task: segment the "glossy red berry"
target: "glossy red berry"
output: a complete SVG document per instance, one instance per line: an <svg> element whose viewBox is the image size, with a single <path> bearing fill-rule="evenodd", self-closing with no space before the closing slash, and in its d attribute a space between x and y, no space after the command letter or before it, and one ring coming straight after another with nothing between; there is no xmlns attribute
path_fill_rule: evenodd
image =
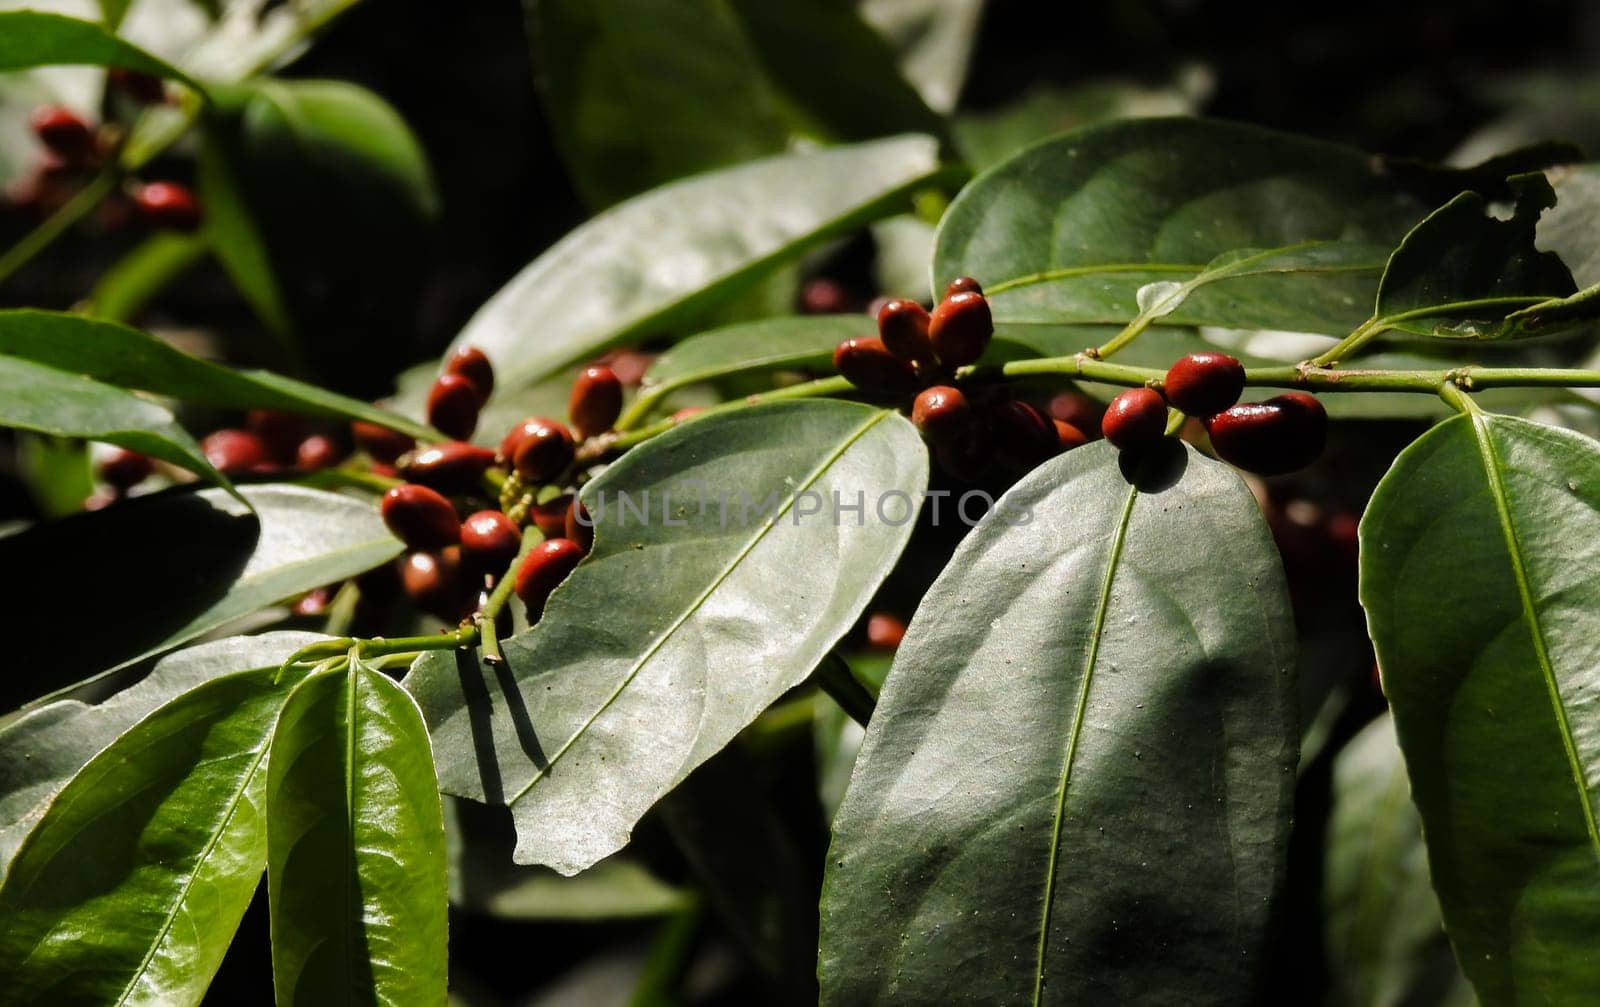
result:
<svg viewBox="0 0 1600 1007"><path fill-rule="evenodd" d="M845 286L831 279L825 278L814 278L803 285L801 293L800 306L801 312L805 314L827 314L844 313L854 310L859 310L859 303Z"/></svg>
<svg viewBox="0 0 1600 1007"><path fill-rule="evenodd" d="M463 375L446 373L433 383L427 401L427 423L456 440L468 440L475 429L483 398L478 386Z"/></svg>
<svg viewBox="0 0 1600 1007"><path fill-rule="evenodd" d="M154 464L149 457L140 453L121 448L117 448L100 459L97 468L100 479L115 490L126 490L144 481L154 472Z"/></svg>
<svg viewBox="0 0 1600 1007"><path fill-rule="evenodd" d="M833 363L839 373L852 384L866 391L889 395L908 394L916 389L919 383L915 372L909 363L891 353L881 339L873 337L847 339L840 343L834 352Z"/></svg>
<svg viewBox="0 0 1600 1007"><path fill-rule="evenodd" d="M885 347L898 358L908 362L933 362L934 357L929 335L931 317L921 304L911 300L894 299L885 303L877 314L877 323L879 336Z"/></svg>
<svg viewBox="0 0 1600 1007"><path fill-rule="evenodd" d="M982 295L983 291L978 281L972 277L963 275L955 278L946 286L944 295L947 299L959 293L973 293Z"/></svg>
<svg viewBox="0 0 1600 1007"><path fill-rule="evenodd" d="M220 429L203 438L201 445L202 453L213 466L225 474L236 474L250 471L269 465L270 459L266 446L258 436L245 430L237 429Z"/></svg>
<svg viewBox="0 0 1600 1007"><path fill-rule="evenodd" d="M1101 436L1101 420L1105 410L1104 406L1092 397L1076 391L1067 391L1055 395L1048 404L1047 411L1053 419L1068 423L1092 439Z"/></svg>
<svg viewBox="0 0 1600 1007"><path fill-rule="evenodd" d="M547 418L533 418L523 423L523 434L516 445L512 459L515 469L524 480L536 484L553 479L563 473L572 463L575 453L575 444L570 430L563 424Z"/></svg>
<svg viewBox="0 0 1600 1007"><path fill-rule="evenodd" d="M529 509L529 518L545 537L559 537L565 534L566 517L572 498L572 494L561 494L542 503L536 504Z"/></svg>
<svg viewBox="0 0 1600 1007"><path fill-rule="evenodd" d="M305 423L302 418L289 413L271 410L250 410L246 416L246 427L261 439L273 463L287 466L295 463L300 442L304 437Z"/></svg>
<svg viewBox="0 0 1600 1007"><path fill-rule="evenodd" d="M378 463L392 464L415 445L415 439L408 435L367 421L353 421L350 425L352 437L357 447Z"/></svg>
<svg viewBox="0 0 1600 1007"><path fill-rule="evenodd" d="M143 104L159 104L164 102L166 98L165 86L161 78L151 74L119 67L108 68L107 76L108 84L114 89Z"/></svg>
<svg viewBox="0 0 1600 1007"><path fill-rule="evenodd" d="M1004 401L996 404L990 409L996 459L1004 466L1015 471L1027 472L1060 451L1058 435L1053 422L1031 404L1017 401Z"/></svg>
<svg viewBox="0 0 1600 1007"><path fill-rule="evenodd" d="M325 613L335 593L329 586L324 586L313 589L294 601L291 607L292 614L296 616L306 618L319 616Z"/></svg>
<svg viewBox="0 0 1600 1007"><path fill-rule="evenodd" d="M1207 423L1211 444L1218 457L1242 469L1264 475L1274 475L1295 471L1308 465L1320 456L1325 445L1327 418L1325 409L1317 399L1305 393L1289 392L1262 402L1238 404L1211 418Z"/></svg>
<svg viewBox="0 0 1600 1007"><path fill-rule="evenodd" d="M134 195L134 203L141 216L152 226L159 229L183 232L192 232L198 229L201 221L201 210L197 199L186 186L168 182L153 182L141 186Z"/></svg>
<svg viewBox="0 0 1600 1007"><path fill-rule="evenodd" d="M1203 352L1186 355L1171 366L1166 376L1163 389L1165 397L1172 406L1190 416L1203 419L1221 412L1237 402L1245 384L1245 369L1238 359L1220 352Z"/></svg>
<svg viewBox="0 0 1600 1007"><path fill-rule="evenodd" d="M876 649L895 650L901 643L906 632L906 626L903 620L888 612L875 612L868 619L866 630L868 644Z"/></svg>
<svg viewBox="0 0 1600 1007"><path fill-rule="evenodd" d="M949 443L967 430L972 418L972 410L966 397L960 389L949 386L938 385L922 390L915 398L912 409L912 422L930 442Z"/></svg>
<svg viewBox="0 0 1600 1007"><path fill-rule="evenodd" d="M1159 393L1149 388L1136 388L1125 391L1112 400L1102 419L1102 431L1106 439L1120 450L1136 450L1152 446L1164 437L1167 420L1167 404Z"/></svg>
<svg viewBox="0 0 1600 1007"><path fill-rule="evenodd" d="M468 614L475 593L469 589L461 567L460 548L450 547L436 552L413 552L405 557L401 570L401 582L406 595L419 610L443 619L454 621Z"/></svg>
<svg viewBox="0 0 1600 1007"><path fill-rule="evenodd" d="M534 547L524 559L517 571L513 587L516 594L527 608L529 621L535 621L541 616L549 596L572 571L585 554L580 544L570 539L556 538L547 540Z"/></svg>
<svg viewBox="0 0 1600 1007"><path fill-rule="evenodd" d="M63 106L51 105L37 108L30 118L30 125L39 139L49 151L70 165L81 165L94 150L95 143L94 130L86 120L70 109Z"/></svg>
<svg viewBox="0 0 1600 1007"><path fill-rule="evenodd" d="M565 536L579 544L586 553L592 548L594 536L594 523L587 510L574 496L569 503L564 523Z"/></svg>
<svg viewBox="0 0 1600 1007"><path fill-rule="evenodd" d="M583 369L574 383L569 398L569 413L573 426L581 437L591 437L610 430L620 415L623 402L623 386L617 375L608 365L596 364Z"/></svg>
<svg viewBox="0 0 1600 1007"><path fill-rule="evenodd" d="M344 448L335 438L321 434L314 434L307 437L297 445L295 463L300 470L309 472L323 470L337 465L344 459Z"/></svg>
<svg viewBox="0 0 1600 1007"><path fill-rule="evenodd" d="M482 510L471 515L462 522L460 540L463 560L473 571L499 574L506 570L519 551L521 535L516 525L507 515L497 510Z"/></svg>
<svg viewBox="0 0 1600 1007"><path fill-rule="evenodd" d="M1051 420L1054 426L1058 442L1059 450L1064 452L1089 443L1091 439L1078 427L1059 419Z"/></svg>
<svg viewBox="0 0 1600 1007"><path fill-rule="evenodd" d="M381 516L389 530L412 550L434 551L459 543L461 527L451 502L435 490L415 484L406 484L392 488L385 493L380 505Z"/></svg>
<svg viewBox="0 0 1600 1007"><path fill-rule="evenodd" d="M494 368L487 356L479 349L469 346L464 346L451 353L445 362L444 373L460 375L473 383L480 395L480 406L487 401L495 386Z"/></svg>
<svg viewBox="0 0 1600 1007"><path fill-rule="evenodd" d="M989 303L982 294L971 292L959 292L941 301L932 314L930 324L930 338L933 349L941 364L947 367L961 367L976 362L987 348L993 334L993 324Z"/></svg>
<svg viewBox="0 0 1600 1007"><path fill-rule="evenodd" d="M466 442L455 441L430 446L409 456L400 467L401 476L409 482L419 484L447 494L464 493L476 488L484 472L495 462L495 452Z"/></svg>

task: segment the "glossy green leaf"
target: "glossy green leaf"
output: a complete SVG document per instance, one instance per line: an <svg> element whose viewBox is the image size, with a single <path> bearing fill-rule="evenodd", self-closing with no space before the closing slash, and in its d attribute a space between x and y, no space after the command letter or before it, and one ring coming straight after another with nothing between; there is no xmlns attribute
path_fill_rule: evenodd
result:
<svg viewBox="0 0 1600 1007"><path fill-rule="evenodd" d="M638 817L789 689L799 684L854 622L904 547L927 476L927 458L913 427L895 413L844 402L815 400L778 403L712 416L674 429L629 452L583 489L583 499L597 526L593 551L551 598L540 623L504 644L506 666L480 666L465 654L425 654L406 681L427 715L440 757L441 783L448 793L512 806L518 828L517 863L543 863L571 875L623 847ZM833 514L834 493L846 507L864 501L864 512Z"/></svg>
<svg viewBox="0 0 1600 1007"><path fill-rule="evenodd" d="M617 0L539 0L529 8L529 25L542 72L540 83L558 144L578 189L592 205L603 206L682 177L781 152L788 146L795 117L767 76L730 6L721 0L679 0L675 2L622 3Z"/></svg>
<svg viewBox="0 0 1600 1007"><path fill-rule="evenodd" d="M974 275L985 285L997 323L1126 323L1140 311L1136 292L1150 283L1183 282L1199 274L1220 255L1240 249L1279 249L1315 241L1393 247L1429 208L1406 196L1369 156L1356 150L1241 125L1194 119L1150 119L1110 123L1077 131L1030 148L980 176L958 196L941 223L933 271L936 290L958 274ZM1378 272L1363 273L1290 272L1237 278L1198 291L1162 322L1344 334L1368 318L1376 294Z"/></svg>
<svg viewBox="0 0 1600 1007"><path fill-rule="evenodd" d="M116 444L180 466L224 487L230 482L207 461L199 446L165 407L108 384L14 356L0 355L0 386L7 390L0 398L0 425L51 435L90 439Z"/></svg>
<svg viewBox="0 0 1600 1007"><path fill-rule="evenodd" d="M1147 460L1131 486L1115 451L1102 441L1047 462L1017 484L964 540L917 610L885 684L833 830L822 903L821 978L824 1004L942 1003L952 990L981 1003L1237 1004L1257 1001L1287 846L1295 765L1294 634L1280 564L1253 497L1234 471L1173 442Z"/></svg>
<svg viewBox="0 0 1600 1007"><path fill-rule="evenodd" d="M201 85L184 73L166 62L119 38L100 24L40 11L16 10L0 12L0 71L10 71L50 65L88 65L125 68L175 80L203 93Z"/></svg>
<svg viewBox="0 0 1600 1007"><path fill-rule="evenodd" d="M218 137L216 128L206 128L201 130L201 143L197 166L199 196L205 209L204 226L204 245L215 255L262 324L294 354L298 352L292 333L293 324L263 239L243 195L227 141Z"/></svg>
<svg viewBox="0 0 1600 1007"><path fill-rule="evenodd" d="M356 660L348 668L315 674L302 681L286 704L271 744L266 791L269 900L272 924L274 984L277 1004L442 1004L446 994L447 890L444 824L428 735L419 710L407 692L384 674Z"/></svg>
<svg viewBox="0 0 1600 1007"><path fill-rule="evenodd" d="M1380 328L1439 338L1494 339L1516 335L1523 325L1506 316L1549 299L1565 298L1577 291L1571 275L1556 254L1535 248L1536 229L1541 212L1555 204L1555 194L1542 174L1530 174L1510 179L1517 201L1509 219L1499 219L1481 194L1465 191L1428 216L1407 235L1388 262L1377 297L1375 317Z"/></svg>
<svg viewBox="0 0 1600 1007"><path fill-rule="evenodd" d="M28 831L42 815L49 802L90 759L149 714L181 694L215 678L246 670L275 669L298 648L326 637L302 632L279 632L214 641L178 651L156 662L146 678L94 706L71 698L41 706L0 730L0 875Z"/></svg>
<svg viewBox="0 0 1600 1007"><path fill-rule="evenodd" d="M1432 878L1459 961L1484 1003L1583 1003L1600 985L1600 962L1589 952L1600 917L1600 832L1595 825L1600 746L1595 709L1600 667L1594 659L1596 588L1589 576L1600 535L1600 446L1581 435L1510 417L1473 414L1441 423L1401 453L1374 493L1361 525L1361 595L1427 840Z"/></svg>
<svg viewBox="0 0 1600 1007"><path fill-rule="evenodd" d="M190 690L149 715L94 758L61 790L18 850L0 890L0 972L8 980L0 988L0 1004L71 1003L199 1004L259 883L267 855L267 824L262 812L269 742L292 682L274 683L276 668L228 675Z"/></svg>
<svg viewBox="0 0 1600 1007"><path fill-rule="evenodd" d="M863 0L859 5L862 17L885 36L897 52L902 73L920 93L928 106L942 114L948 114L955 108L965 80L985 0Z"/></svg>
<svg viewBox="0 0 1600 1007"><path fill-rule="evenodd" d="M1450 951L1431 884L1418 812L1410 797L1410 786L1390 715L1384 714L1351 739L1333 762L1333 803L1328 824L1327 865L1324 886L1329 973L1333 986L1329 1003L1338 1007L1401 1007L1421 1004L1468 1007L1476 1002Z"/></svg>
<svg viewBox="0 0 1600 1007"><path fill-rule="evenodd" d="M52 607L69 598L80 611L94 613L94 632L29 633L12 647L11 660L28 672L0 678L0 709L10 710L22 703L170 649L294 595L363 572L398 555L403 547L387 530L371 502L306 488L270 484L240 487L253 510L219 490L176 491L131 499L99 512L80 515L0 539L0 569L29 571L28 618L50 621Z"/></svg>
<svg viewBox="0 0 1600 1007"><path fill-rule="evenodd" d="M398 414L272 372L236 370L193 357L148 334L126 326L70 314L23 309L0 312L0 353L79 373L106 384L148 392L198 404L230 409L271 409L343 419L360 419L426 439L440 439L432 429Z"/></svg>
<svg viewBox="0 0 1600 1007"><path fill-rule="evenodd" d="M684 180L627 201L585 223L534 261L476 312L453 344L477 346L493 360L500 383L509 388L528 385L609 348L686 323L738 291L776 263L792 258L820 241L902 208L910 191L928 182L938 169L936 143L927 137L903 137L814 152L786 155Z"/></svg>

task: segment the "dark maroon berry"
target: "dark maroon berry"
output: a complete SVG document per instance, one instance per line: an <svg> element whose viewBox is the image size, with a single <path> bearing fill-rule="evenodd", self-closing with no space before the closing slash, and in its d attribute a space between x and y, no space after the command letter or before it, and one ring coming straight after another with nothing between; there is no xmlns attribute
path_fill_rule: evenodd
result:
<svg viewBox="0 0 1600 1007"><path fill-rule="evenodd" d="M956 276L945 288L944 297L947 299L959 293L971 293L982 295L983 291L981 286L977 280L969 276Z"/></svg>
<svg viewBox="0 0 1600 1007"><path fill-rule="evenodd" d="M487 401L495 386L494 369L488 357L480 350L474 347L466 346L455 351L447 358L443 373L460 375L473 383L480 395L480 407Z"/></svg>
<svg viewBox="0 0 1600 1007"><path fill-rule="evenodd" d="M472 514L462 522L460 538L463 561L476 572L499 574L505 572L519 551L521 535L515 523L499 510L484 510Z"/></svg>
<svg viewBox="0 0 1600 1007"><path fill-rule="evenodd" d="M1119 450L1136 450L1152 446L1163 438L1167 422L1167 406L1161 394L1149 388L1128 389L1113 399L1102 418L1102 433Z"/></svg>
<svg viewBox="0 0 1600 1007"><path fill-rule="evenodd" d="M437 550L459 543L461 530L455 511L449 500L433 489L415 484L407 484L391 488L385 493L380 506L381 515L389 530L411 549L425 551Z"/></svg>
<svg viewBox="0 0 1600 1007"><path fill-rule="evenodd" d="M941 364L947 367L961 367L976 362L987 348L993 333L993 324L989 304L981 293L960 292L943 300L932 313L930 324L930 338L933 349Z"/></svg>
<svg viewBox="0 0 1600 1007"><path fill-rule="evenodd" d="M586 509L574 496L569 504L564 523L565 537L577 542L586 553L592 548L594 536L594 524Z"/></svg>
<svg viewBox="0 0 1600 1007"><path fill-rule="evenodd" d="M134 195L135 205L142 217L152 226L159 229L183 232L192 232L198 229L201 221L201 212L199 204L193 193L183 185L167 182L153 182L141 186Z"/></svg>
<svg viewBox="0 0 1600 1007"><path fill-rule="evenodd" d="M574 382L569 399L569 412L573 426L581 437L592 437L610 430L620 415L623 402L623 386L615 372L606 365L597 364L586 367Z"/></svg>
<svg viewBox="0 0 1600 1007"><path fill-rule="evenodd" d="M317 471L333 467L339 464L344 458L344 448L335 438L321 434L314 434L304 439L297 447L295 463L297 467L303 471Z"/></svg>
<svg viewBox="0 0 1600 1007"><path fill-rule="evenodd" d="M1221 412L1237 402L1245 384L1245 369L1237 358L1219 352L1202 352L1187 355L1175 363L1167 372L1163 389L1167 402L1189 416L1204 419Z"/></svg>
<svg viewBox="0 0 1600 1007"><path fill-rule="evenodd" d="M154 472L154 464L149 457L140 453L117 447L98 462L98 472L100 479L113 488L119 490L126 490L144 481Z"/></svg>
<svg viewBox="0 0 1600 1007"><path fill-rule="evenodd" d="M110 86L138 102L145 104L160 104L166 100L165 86L161 78L151 74L119 67L108 68L107 77Z"/></svg>
<svg viewBox="0 0 1600 1007"><path fill-rule="evenodd" d="M996 459L1004 466L1015 471L1027 472L1058 453L1060 448L1058 435L1052 421L1030 404L1017 401L1004 401L996 404L990 409Z"/></svg>
<svg viewBox="0 0 1600 1007"><path fill-rule="evenodd" d="M888 612L875 612L868 619L866 631L869 646L880 649L893 650L900 645L906 632L906 626L903 620Z"/></svg>
<svg viewBox="0 0 1600 1007"><path fill-rule="evenodd" d="M495 452L466 442L455 441L431 446L411 455L400 466L401 476L409 482L429 487L445 494L464 493L475 489L484 473L495 462Z"/></svg>
<svg viewBox="0 0 1600 1007"><path fill-rule="evenodd" d="M972 412L966 396L958 389L950 386L932 386L920 392L912 404L912 422L931 443L953 443L955 439L965 432L971 421Z"/></svg>
<svg viewBox="0 0 1600 1007"><path fill-rule="evenodd" d="M1068 391L1055 395L1048 404L1047 411L1052 418L1070 424L1092 439L1101 436L1101 419L1105 410L1104 406L1093 398L1080 392Z"/></svg>
<svg viewBox="0 0 1600 1007"><path fill-rule="evenodd" d="M50 105L37 108L30 118L30 124L35 133L47 149L67 164L75 166L82 165L94 150L95 142L94 130L86 120L70 109L63 106Z"/></svg>
<svg viewBox="0 0 1600 1007"><path fill-rule="evenodd" d="M1305 393L1289 392L1262 402L1237 404L1211 418L1207 423L1212 446L1218 457L1242 469L1264 475L1274 475L1295 471L1308 465L1320 456L1325 445L1327 418L1325 409L1317 399Z"/></svg>
<svg viewBox="0 0 1600 1007"><path fill-rule="evenodd" d="M1090 442L1090 438L1078 427L1065 421L1057 419L1052 421L1057 437L1059 450L1063 452L1082 446Z"/></svg>
<svg viewBox="0 0 1600 1007"><path fill-rule="evenodd" d="M532 418L522 425L523 435L515 446L512 462L522 479L535 484L551 480L563 473L573 462L575 451L574 440L570 431L564 424L545 418Z"/></svg>
<svg viewBox="0 0 1600 1007"><path fill-rule="evenodd" d="M970 481L977 479L987 470L994 458L993 434L988 423L976 415L965 431L951 442L933 444L933 453L941 468L957 480Z"/></svg>
<svg viewBox="0 0 1600 1007"><path fill-rule="evenodd" d="M357 447L377 462L392 464L415 446L415 440L409 435L366 421L353 421L350 425L352 437Z"/></svg>
<svg viewBox="0 0 1600 1007"><path fill-rule="evenodd" d="M251 410L246 415L246 427L260 438L265 446L272 462L286 466L295 464L299 445L305 434L305 424L302 418L289 413L271 410Z"/></svg>
<svg viewBox="0 0 1600 1007"><path fill-rule="evenodd" d="M585 554L580 544L570 539L556 538L547 540L534 547L521 563L514 580L514 591L527 608L529 621L537 621L541 616L549 596L572 571Z"/></svg>
<svg viewBox="0 0 1600 1007"><path fill-rule="evenodd" d="M470 438L476 426L483 399L480 389L470 379L458 374L444 374L436 380L430 391L427 402L427 422L453 439L466 440Z"/></svg>
<svg viewBox="0 0 1600 1007"><path fill-rule="evenodd" d="M919 383L915 372L909 363L892 354L881 339L873 337L849 338L837 346L833 358L834 366L844 378L857 387L870 392L891 395L908 394L916 389Z"/></svg>
<svg viewBox="0 0 1600 1007"><path fill-rule="evenodd" d="M222 429L212 433L202 440L201 449L207 460L220 471L229 475L243 473L270 465L270 459L266 446L258 436L245 430L235 429Z"/></svg>
<svg viewBox="0 0 1600 1007"><path fill-rule="evenodd" d="M854 310L859 310L859 302L846 287L836 281L825 278L816 278L806 282L802 287L800 309L803 314L826 314L847 313Z"/></svg>
<svg viewBox="0 0 1600 1007"><path fill-rule="evenodd" d="M460 619L471 611L471 605L475 592L469 590L461 568L460 548L450 547L436 552L413 552L405 557L401 570L401 580L406 595L419 610L449 621Z"/></svg>
<svg viewBox="0 0 1600 1007"><path fill-rule="evenodd" d="M573 498L573 494L561 494L542 503L536 504L529 509L529 518L546 538L560 537L565 534L566 516Z"/></svg>
<svg viewBox="0 0 1600 1007"><path fill-rule="evenodd" d="M887 302L877 314L879 336L885 347L898 358L911 363L933 363L933 349L929 338L930 316L920 303L904 299L895 299Z"/></svg>

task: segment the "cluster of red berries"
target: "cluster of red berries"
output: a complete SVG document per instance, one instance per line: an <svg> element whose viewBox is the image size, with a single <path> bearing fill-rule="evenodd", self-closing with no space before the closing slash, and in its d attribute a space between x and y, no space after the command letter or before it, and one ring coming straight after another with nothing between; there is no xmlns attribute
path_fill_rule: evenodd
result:
<svg viewBox="0 0 1600 1007"><path fill-rule="evenodd" d="M1246 378L1244 366L1235 358L1217 351L1186 355L1170 368L1160 389L1135 387L1118 395L1107 408L1101 427L1107 440L1123 451L1147 450L1165 436L1169 404L1186 415L1203 421L1214 452L1223 460L1242 469L1264 475L1284 474L1304 467L1319 458L1326 441L1327 412L1318 400L1305 393L1289 392L1261 402L1238 403Z"/></svg>
<svg viewBox="0 0 1600 1007"><path fill-rule="evenodd" d="M6 200L16 208L46 216L62 207L101 165L115 156L120 131L110 126L98 129L72 109L50 104L34 110L29 123L44 149L44 156L31 173L11 186ZM130 183L124 196L108 200L101 208L100 221L107 227L119 226L133 209L152 228L191 232L201 224L199 203L190 188L167 180L144 183ZM165 88L159 78L132 71L112 69L107 77L114 89L143 104L165 101Z"/></svg>

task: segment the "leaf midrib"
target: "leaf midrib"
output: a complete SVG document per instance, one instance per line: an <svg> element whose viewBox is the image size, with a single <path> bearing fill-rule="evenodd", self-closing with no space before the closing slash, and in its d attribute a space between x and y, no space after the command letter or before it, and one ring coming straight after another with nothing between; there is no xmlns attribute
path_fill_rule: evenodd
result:
<svg viewBox="0 0 1600 1007"><path fill-rule="evenodd" d="M816 483L852 447L875 426L892 414L890 410L879 410L861 424L789 493L787 500L757 531L707 587L686 609L646 650L628 671L614 690L559 749L552 754L543 767L537 767L531 779L505 802L510 807L527 795L538 782L548 776L558 761L586 734L588 730L628 688L639 673L684 624L698 612L705 603L766 537L796 502L800 494Z"/></svg>
<svg viewBox="0 0 1600 1007"><path fill-rule="evenodd" d="M1086 711L1091 682L1110 605L1112 589L1138 492L1137 487L1130 485L1125 504L1114 532L1084 667L1074 718L1071 726L1056 795L1056 804L1037 947L1032 1002L1037 1007L1041 1003L1045 972L1045 960L1052 917L1054 892L1068 785Z"/></svg>

